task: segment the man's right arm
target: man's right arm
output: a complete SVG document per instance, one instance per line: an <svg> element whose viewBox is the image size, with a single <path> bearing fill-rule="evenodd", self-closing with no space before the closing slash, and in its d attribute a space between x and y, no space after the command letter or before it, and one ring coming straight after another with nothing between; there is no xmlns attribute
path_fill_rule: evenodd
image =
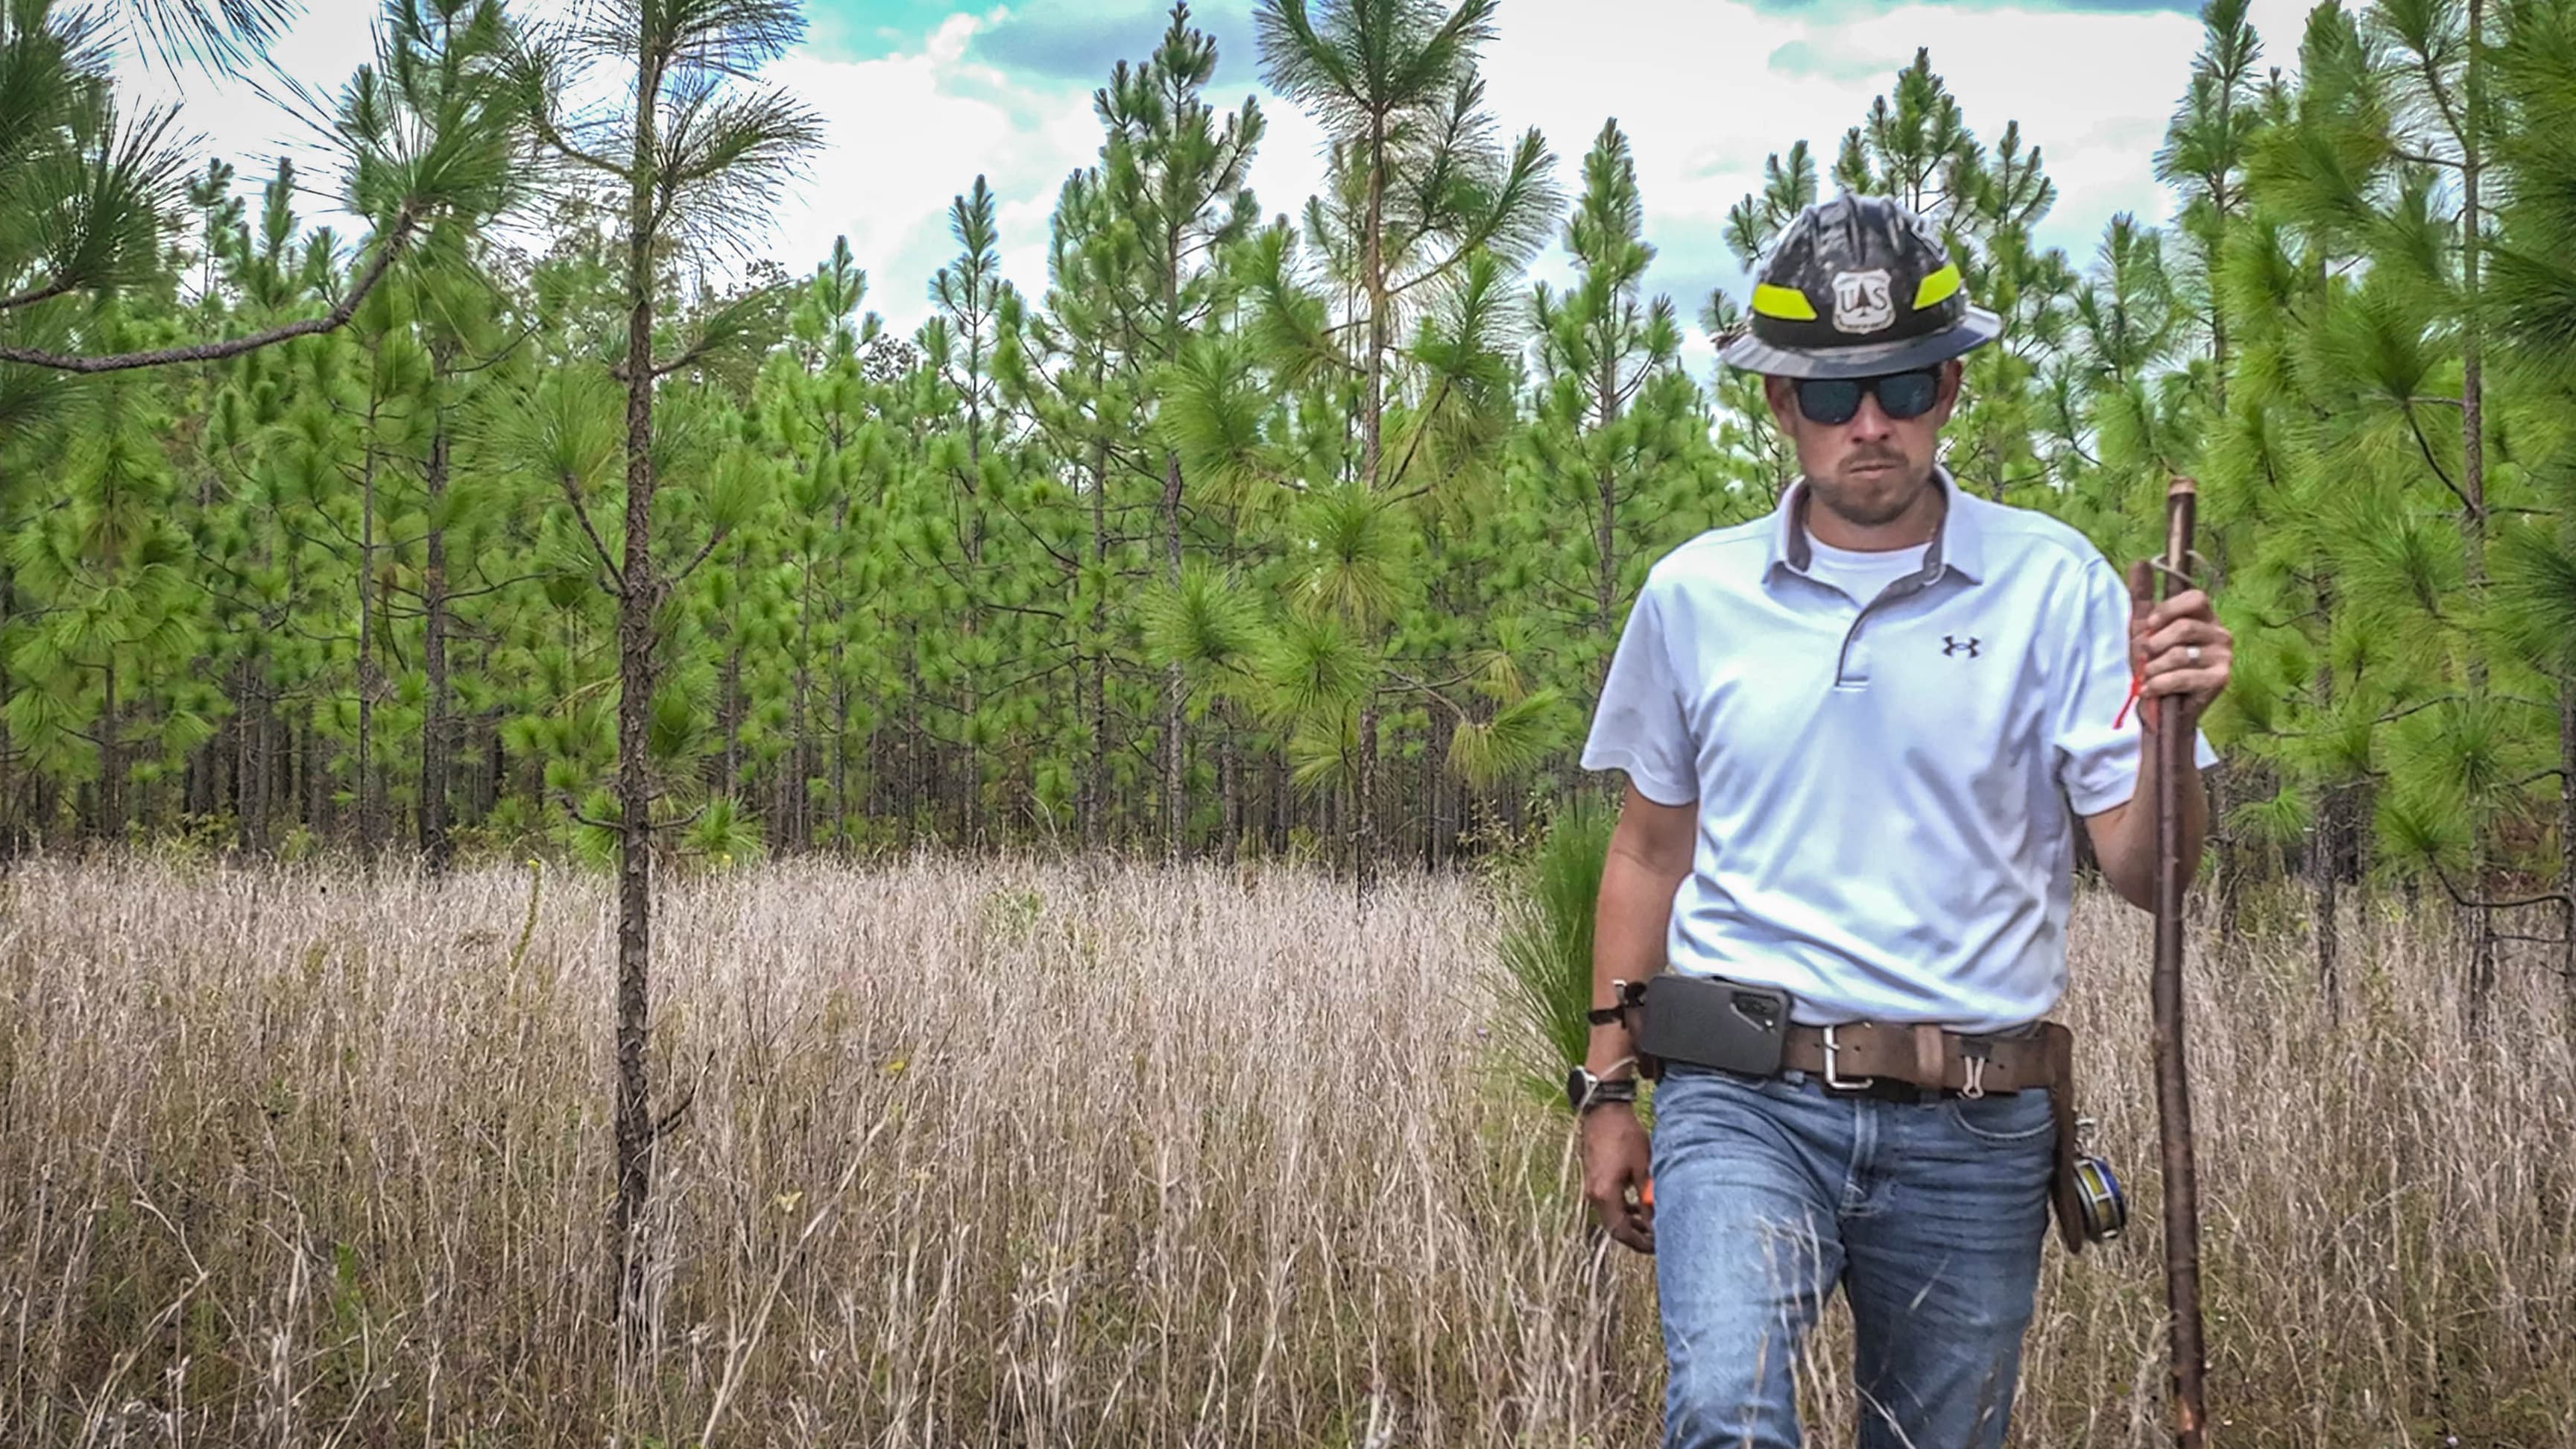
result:
<svg viewBox="0 0 2576 1449"><path fill-rule="evenodd" d="M1629 783L1604 864L1595 920L1592 1005L1598 1009L1616 1005L1615 982L1640 983L1663 969L1672 900L1692 867L1698 815L1696 802L1669 807L1650 800ZM1613 1068L1633 1055L1633 1042L1623 1022L1593 1027L1585 1062L1599 1076L1617 1075Z"/></svg>
<svg viewBox="0 0 2576 1449"><path fill-rule="evenodd" d="M1642 982L1663 968L1670 914L1677 890L1691 870L1698 826L1697 803L1664 806L1648 799L1629 783L1607 853L1596 910L1593 961L1593 1005L1598 1008L1617 1004L1616 981ZM1583 1114L1585 1191L1612 1237L1641 1253L1653 1251L1651 1203L1645 1200L1649 1166L1648 1141L1630 1106L1608 1103ZM1607 1078L1635 1075L1634 1042L1624 1023L1615 1021L1592 1028L1585 1063L1595 1075Z"/></svg>

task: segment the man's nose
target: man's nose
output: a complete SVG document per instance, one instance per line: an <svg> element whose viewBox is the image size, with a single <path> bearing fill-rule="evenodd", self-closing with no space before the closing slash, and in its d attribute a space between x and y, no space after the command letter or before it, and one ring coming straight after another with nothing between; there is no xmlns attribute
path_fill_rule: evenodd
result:
<svg viewBox="0 0 2576 1449"><path fill-rule="evenodd" d="M1864 391L1854 416L1847 426L1849 439L1857 442L1881 440L1891 436L1894 423L1883 410L1874 391Z"/></svg>

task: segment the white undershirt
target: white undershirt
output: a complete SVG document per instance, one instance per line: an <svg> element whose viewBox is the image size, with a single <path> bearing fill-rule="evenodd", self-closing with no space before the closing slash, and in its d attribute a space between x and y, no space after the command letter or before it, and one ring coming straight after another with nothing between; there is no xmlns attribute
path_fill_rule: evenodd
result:
<svg viewBox="0 0 2576 1449"><path fill-rule="evenodd" d="M1805 536L1810 552L1807 574L1842 591L1863 607L1873 601L1889 584L1921 571L1927 555L1930 543L1886 551L1854 551L1833 547L1817 539L1810 529Z"/></svg>

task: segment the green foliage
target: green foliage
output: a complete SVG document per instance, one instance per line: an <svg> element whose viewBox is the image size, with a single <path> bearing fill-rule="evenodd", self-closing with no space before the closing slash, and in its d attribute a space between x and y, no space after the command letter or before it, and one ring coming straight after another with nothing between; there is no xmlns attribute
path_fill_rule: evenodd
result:
<svg viewBox="0 0 2576 1449"><path fill-rule="evenodd" d="M366 69L305 107L346 163L329 184L376 235L357 249L297 216L305 176L280 166L257 203L104 81L117 18L227 17L241 46L264 38L257 10L137 4L116 12L14 3L0 27L0 344L100 350L256 334L349 297L401 227L412 235L339 331L102 381L0 368L0 508L7 520L0 668L12 825L33 833L222 832L234 848L614 853L620 691L640 681L648 812L674 857L713 867L765 853L1028 841L1446 863L1565 797L1600 674L1647 568L1689 537L1765 513L1796 471L1754 379L1688 374L1689 327L1720 339L1742 323L1741 299L1659 297L1631 136L1605 121L1561 180L1548 141L1495 115L1478 67L1505 14L1490 0L1265 0L1254 55L1225 55L1185 4L1095 92L1098 152L1061 187L1029 291L1004 277L1004 213L988 184L962 176L927 325L894 336L848 243L794 271L746 253L816 133L814 118L750 73L800 34L784 0L654 0L618 11L636 36L517 24L488 0L395 0ZM2230 869L2424 877L2474 891L2568 878L2558 782L2576 679L2576 470L2567 467L2576 288L2576 6L2415 0L2315 11L2294 74L2270 71L2242 0L2218 0L2152 164L2180 202L2171 225L2123 215L2070 256L2035 239L2056 198L2037 139L1953 89L1925 51L1840 135L1782 138L1723 232L1746 267L1828 183L1897 195L1929 215L2006 331L1972 359L1945 458L1977 493L2058 514L2119 560L2153 548L2166 475L2201 479L2204 550L2239 643L2239 686L2214 715ZM1216 102L1257 73L1327 137L1323 193L1261 204L1247 180L1271 124L1258 104ZM637 345L650 348L649 436L629 433ZM652 667L625 682L624 625L642 628ZM1562 249L1562 282L1528 275L1546 247Z"/></svg>
<svg viewBox="0 0 2576 1449"><path fill-rule="evenodd" d="M1520 1037L1512 1053L1532 1091L1562 1104L1562 1085L1567 1068L1585 1059L1589 1030L1586 1014L1593 1002L1593 928L1605 862L1617 810L1595 793L1566 796L1537 843L1517 865L1513 883L1514 914L1503 935L1500 954L1505 996Z"/></svg>

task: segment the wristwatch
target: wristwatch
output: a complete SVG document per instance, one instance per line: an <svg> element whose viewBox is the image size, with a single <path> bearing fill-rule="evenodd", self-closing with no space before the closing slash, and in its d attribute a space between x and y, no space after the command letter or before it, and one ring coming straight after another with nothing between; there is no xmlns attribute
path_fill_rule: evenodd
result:
<svg viewBox="0 0 2576 1449"><path fill-rule="evenodd" d="M1570 1069L1566 1083L1568 1105L1578 1118L1592 1107L1608 1103L1632 1103L1636 1100L1637 1082L1633 1076L1605 1079L1594 1075L1585 1065L1578 1063Z"/></svg>

